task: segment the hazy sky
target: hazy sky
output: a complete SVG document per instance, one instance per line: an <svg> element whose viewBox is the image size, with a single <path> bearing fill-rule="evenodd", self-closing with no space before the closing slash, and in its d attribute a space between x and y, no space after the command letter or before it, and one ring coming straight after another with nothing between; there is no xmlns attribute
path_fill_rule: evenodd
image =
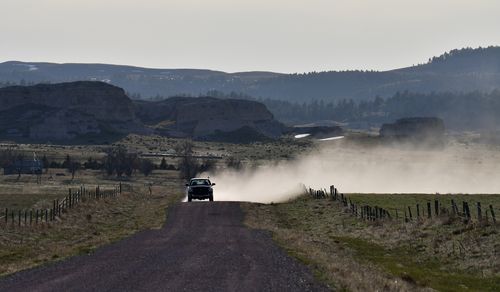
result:
<svg viewBox="0 0 500 292"><path fill-rule="evenodd" d="M496 0L253 0L246 1L232 0L0 0L0 62L10 60L64 62L96 62L167 68L206 68L233 72L238 71L261 70L284 72L296 72L353 69L366 69L385 70L424 62L430 57L455 48L500 45L500 1Z"/></svg>

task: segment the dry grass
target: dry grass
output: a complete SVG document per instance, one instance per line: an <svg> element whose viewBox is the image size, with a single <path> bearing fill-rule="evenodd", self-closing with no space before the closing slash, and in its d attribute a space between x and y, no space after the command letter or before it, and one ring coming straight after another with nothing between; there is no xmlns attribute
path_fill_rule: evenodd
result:
<svg viewBox="0 0 500 292"><path fill-rule="evenodd" d="M164 223L168 206L180 200L183 194L181 184L176 171L156 172L149 178L137 177L124 184L124 191L121 197L83 203L76 208L63 215L60 222L32 227L13 227L4 225L0 227L0 275L4 275L49 262L63 259L74 255L91 252L99 246L113 242L145 229L158 228ZM148 183L153 183L152 195L149 195Z"/></svg>
<svg viewBox="0 0 500 292"><path fill-rule="evenodd" d="M396 223L382 224L371 224L360 221L343 212L337 203L326 200L316 200L304 197L287 203L270 205L244 204L247 214L247 224L252 227L272 231L276 241L291 253L312 267L316 272L317 276L336 288L352 290L381 290L395 291L424 290L430 288L443 291L478 290L497 290L500 286L500 236L496 227L472 226L465 228L463 224L447 220L409 224Z"/></svg>
<svg viewBox="0 0 500 292"><path fill-rule="evenodd" d="M109 178L103 175L102 172L85 170L79 171L72 181L71 176L65 169L50 169L47 174L43 174L41 184L37 183L36 176L30 175L23 175L18 179L17 175L0 176L0 207L12 209L26 209L35 207L42 208L51 206L52 200L63 198L68 192L68 188L78 188L82 185L92 188L98 185L105 189L110 189L119 182L113 178ZM56 173L61 174L65 176L56 176Z"/></svg>
<svg viewBox="0 0 500 292"><path fill-rule="evenodd" d="M194 145L193 150L195 155L211 155L223 157L234 156L244 160L250 160L254 162L259 161L282 160L292 159L298 155L310 150L313 145L310 141L288 140L279 140L271 142L259 142L248 144L238 144L215 142L209 142L193 141ZM164 152L170 149L174 149L182 140L157 136L148 136L130 135L115 144L122 145L135 150L140 153L145 153L150 152L159 153Z"/></svg>

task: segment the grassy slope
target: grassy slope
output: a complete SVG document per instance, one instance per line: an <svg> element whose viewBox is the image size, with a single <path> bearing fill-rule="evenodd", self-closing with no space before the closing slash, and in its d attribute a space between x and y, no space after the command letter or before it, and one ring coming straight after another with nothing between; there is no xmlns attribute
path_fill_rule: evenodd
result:
<svg viewBox="0 0 500 292"><path fill-rule="evenodd" d="M312 267L318 277L335 287L351 290L422 290L428 287L442 291L462 291L470 289L476 290L491 291L500 289L500 237L495 227L467 228L458 223L442 222L425 222L414 224L391 223L382 225L368 224L344 214L336 203L326 200L315 200L307 198L300 198L292 202L271 205L251 204L243 205L247 212L247 224L252 227L272 231L276 241L292 254Z"/></svg>

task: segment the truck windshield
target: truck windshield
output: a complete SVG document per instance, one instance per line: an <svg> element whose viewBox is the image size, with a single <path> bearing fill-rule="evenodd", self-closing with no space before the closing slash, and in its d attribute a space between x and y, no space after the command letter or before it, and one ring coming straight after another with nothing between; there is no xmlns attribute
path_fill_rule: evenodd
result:
<svg viewBox="0 0 500 292"><path fill-rule="evenodd" d="M191 186L202 185L211 185L210 181L207 179L199 179L195 180L191 180L190 184Z"/></svg>

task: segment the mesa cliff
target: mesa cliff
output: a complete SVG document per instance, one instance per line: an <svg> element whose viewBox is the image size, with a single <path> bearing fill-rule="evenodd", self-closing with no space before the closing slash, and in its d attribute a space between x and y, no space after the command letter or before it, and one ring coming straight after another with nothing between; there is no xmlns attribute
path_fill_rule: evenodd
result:
<svg viewBox="0 0 500 292"><path fill-rule="evenodd" d="M228 134L245 128L246 135L260 136L270 138L276 138L282 135L284 128L282 124L274 120L273 116L263 104L255 101L231 99L220 99L208 97L188 98L190 97L173 97L163 101L153 102L136 102L137 106L137 116L145 123L151 125L156 125L156 129L160 132L168 136L181 137L192 137L196 139L209 140L226 140L221 137Z"/></svg>
<svg viewBox="0 0 500 292"><path fill-rule="evenodd" d="M146 134L157 134L172 137L181 137L205 140L215 140L235 142L253 140L273 139L279 137L284 132L284 126L275 120L272 115L263 104L253 101L231 99L176 97L160 101L132 101L121 88L102 82L79 81L75 82L55 84L40 84L32 86L15 86L0 88L0 138L4 139L30 141L65 141L93 137L124 135L131 133Z"/></svg>

